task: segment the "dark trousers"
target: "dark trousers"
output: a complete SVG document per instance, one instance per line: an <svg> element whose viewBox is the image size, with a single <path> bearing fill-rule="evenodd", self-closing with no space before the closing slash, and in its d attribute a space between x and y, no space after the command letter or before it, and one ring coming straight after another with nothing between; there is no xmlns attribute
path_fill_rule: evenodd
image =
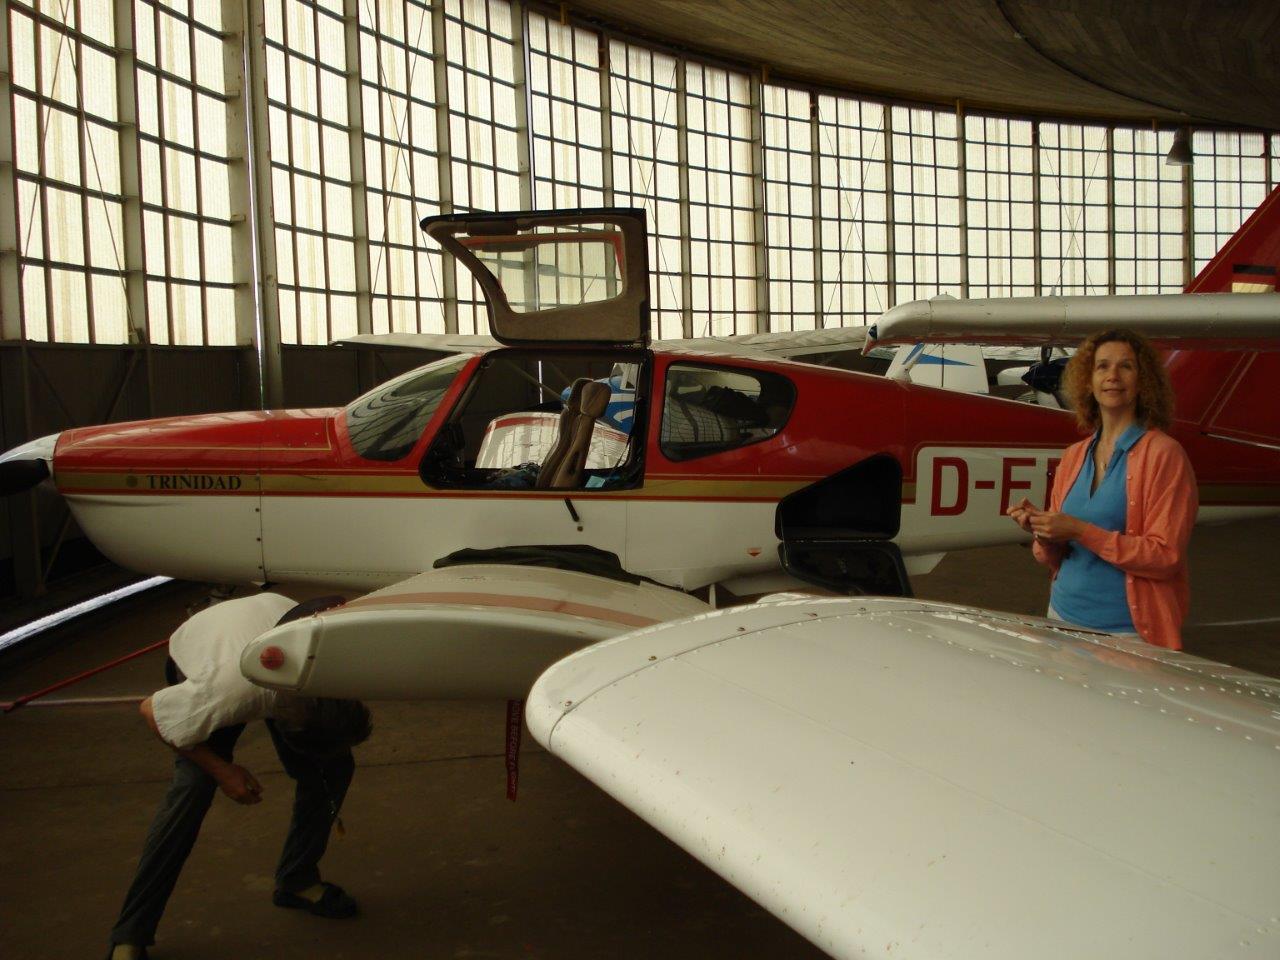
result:
<svg viewBox="0 0 1280 960"><path fill-rule="evenodd" d="M217 783L195 763L178 754L171 785L149 829L137 870L109 939L111 944L125 943L143 946L153 945L155 931L217 789ZM287 744L272 721L266 724L285 770L295 782L295 796L290 826L275 874L275 887L294 894L320 882L318 863L326 849L331 827L355 771L350 751L321 760L296 751ZM208 739L208 747L230 763L235 743L244 728L244 724L218 730Z"/></svg>

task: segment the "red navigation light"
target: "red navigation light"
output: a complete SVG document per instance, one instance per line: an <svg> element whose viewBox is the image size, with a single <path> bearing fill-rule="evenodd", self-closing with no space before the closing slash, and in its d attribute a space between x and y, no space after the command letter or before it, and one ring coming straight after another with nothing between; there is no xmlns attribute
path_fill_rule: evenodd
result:
<svg viewBox="0 0 1280 960"><path fill-rule="evenodd" d="M283 666L285 661L285 653L280 647L272 645L264 648L260 654L259 659L262 666L268 670L276 670Z"/></svg>

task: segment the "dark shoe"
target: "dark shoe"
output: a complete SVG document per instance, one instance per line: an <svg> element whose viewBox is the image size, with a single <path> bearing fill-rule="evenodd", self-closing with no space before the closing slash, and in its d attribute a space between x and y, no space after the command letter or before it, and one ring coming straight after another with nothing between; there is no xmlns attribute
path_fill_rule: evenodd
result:
<svg viewBox="0 0 1280 960"><path fill-rule="evenodd" d="M304 910L313 915L331 919L343 919L353 917L359 912L357 902L338 885L322 881L323 892L319 899L313 901L294 893L278 890L273 893L272 901L274 905L285 908Z"/></svg>

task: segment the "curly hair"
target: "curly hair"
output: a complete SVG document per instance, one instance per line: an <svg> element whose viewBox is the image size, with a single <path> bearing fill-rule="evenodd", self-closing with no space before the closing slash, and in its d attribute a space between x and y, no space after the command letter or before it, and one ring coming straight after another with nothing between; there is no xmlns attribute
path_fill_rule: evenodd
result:
<svg viewBox="0 0 1280 960"><path fill-rule="evenodd" d="M1126 328L1115 328L1091 334L1081 345L1066 367L1063 378L1063 387L1070 401L1080 427L1086 431L1094 431L1099 425L1099 406L1092 392L1092 379L1096 350L1105 342L1126 342L1132 349L1137 362L1138 388L1135 418L1147 428L1167 429L1173 420L1174 393L1167 371L1155 349L1144 335Z"/></svg>

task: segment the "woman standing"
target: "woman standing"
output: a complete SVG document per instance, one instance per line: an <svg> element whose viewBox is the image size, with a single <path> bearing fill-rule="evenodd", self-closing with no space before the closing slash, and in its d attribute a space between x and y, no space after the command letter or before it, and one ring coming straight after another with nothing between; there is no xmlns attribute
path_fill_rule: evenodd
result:
<svg viewBox="0 0 1280 960"><path fill-rule="evenodd" d="M1023 529L1034 534L1033 553L1054 572L1048 616L1087 628L1140 636L1149 643L1180 650L1182 625L1190 602L1186 549L1197 510L1197 492L1193 471L1182 447L1164 432L1172 420L1173 394L1166 370L1146 337L1129 330L1115 329L1091 335L1066 367L1065 387L1081 427L1092 435L1068 447L1056 472L1048 511L1038 509L1025 498L1007 512Z"/></svg>

